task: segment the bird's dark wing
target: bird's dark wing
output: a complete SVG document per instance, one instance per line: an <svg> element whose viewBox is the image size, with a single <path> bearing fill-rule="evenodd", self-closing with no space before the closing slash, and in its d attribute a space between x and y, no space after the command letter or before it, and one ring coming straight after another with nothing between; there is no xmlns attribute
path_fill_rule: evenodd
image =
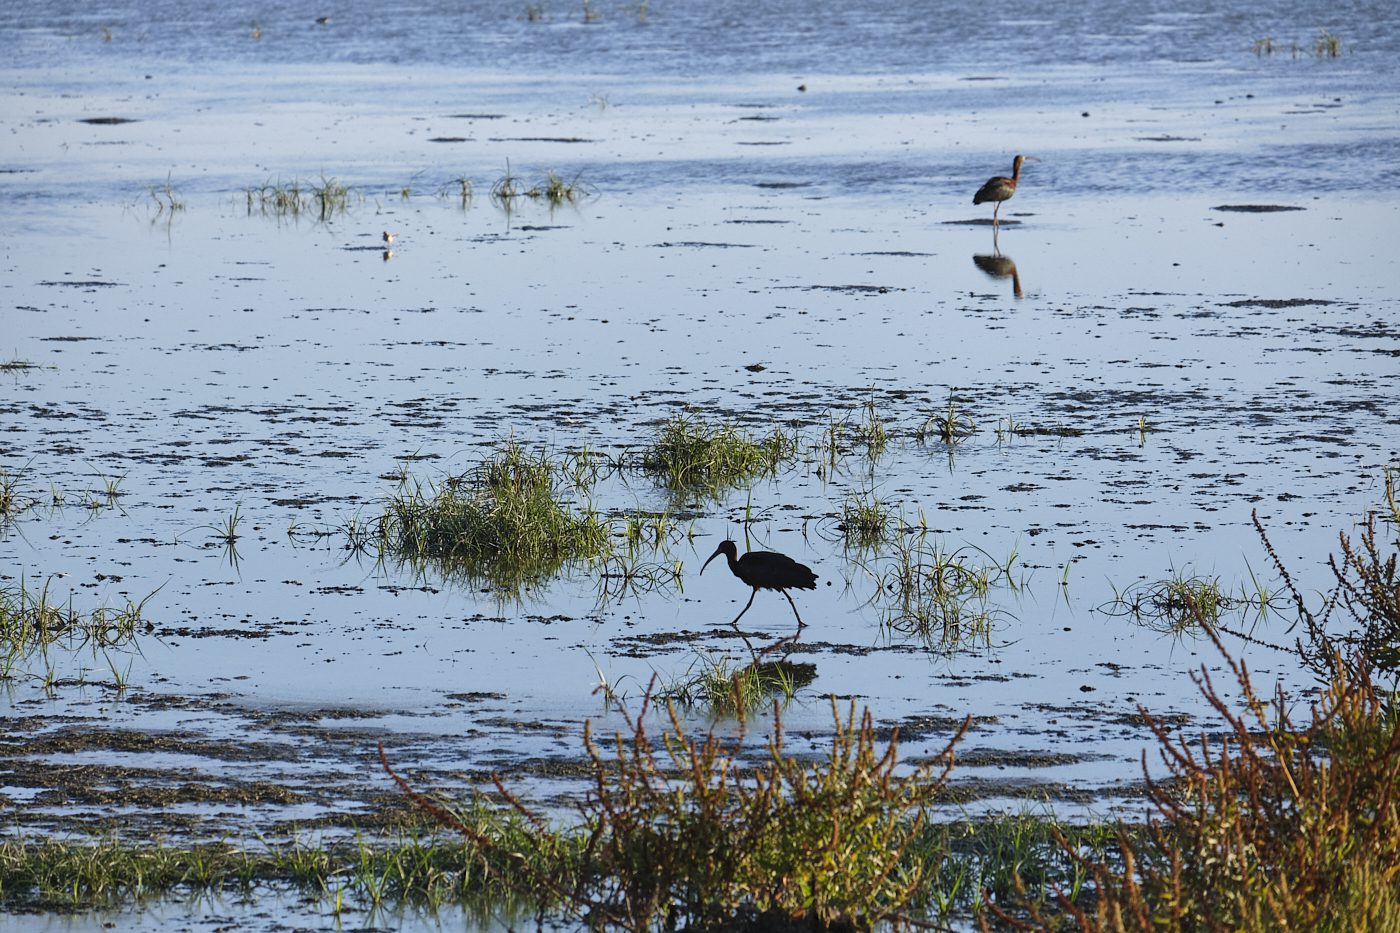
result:
<svg viewBox="0 0 1400 933"><path fill-rule="evenodd" d="M973 204L979 204L989 200L1001 201L1009 199L1015 188L1015 184L1009 177L997 176L988 180L974 195Z"/></svg>
<svg viewBox="0 0 1400 933"><path fill-rule="evenodd" d="M815 589L817 576L810 568L779 552L748 552L739 562L741 577L746 584L757 588L786 589L790 588Z"/></svg>

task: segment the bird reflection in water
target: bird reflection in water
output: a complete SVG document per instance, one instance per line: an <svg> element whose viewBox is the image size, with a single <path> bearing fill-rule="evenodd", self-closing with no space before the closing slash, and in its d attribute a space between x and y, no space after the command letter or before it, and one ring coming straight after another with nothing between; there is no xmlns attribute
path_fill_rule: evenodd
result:
<svg viewBox="0 0 1400 933"><path fill-rule="evenodd" d="M974 264L991 278L998 279L1011 278L1014 296L1018 299L1025 297L1019 273L1016 264L1012 258L1001 253L997 241L997 236L994 231L993 240L994 254L974 254L973 259Z"/></svg>

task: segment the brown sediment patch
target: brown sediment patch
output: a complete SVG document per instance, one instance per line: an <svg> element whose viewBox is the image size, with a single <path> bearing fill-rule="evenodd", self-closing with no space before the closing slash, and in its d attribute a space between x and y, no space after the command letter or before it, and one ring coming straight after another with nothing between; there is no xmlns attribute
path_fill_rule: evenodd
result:
<svg viewBox="0 0 1400 933"><path fill-rule="evenodd" d="M1212 210L1228 212L1257 213L1265 213L1307 210L1303 207L1291 205L1251 204L1241 204L1239 205L1218 205L1211 208Z"/></svg>
<svg viewBox="0 0 1400 933"><path fill-rule="evenodd" d="M780 286L785 289L796 289L806 291L829 291L844 294L883 294L906 291L904 287L860 284L848 284L844 285L816 285Z"/></svg>
<svg viewBox="0 0 1400 933"><path fill-rule="evenodd" d="M579 137L494 137L487 140L491 142L541 142L571 144L592 143L597 141L592 139Z"/></svg>
<svg viewBox="0 0 1400 933"><path fill-rule="evenodd" d="M753 248L754 244L700 241L667 241L651 244L653 248Z"/></svg>
<svg viewBox="0 0 1400 933"><path fill-rule="evenodd" d="M1309 306L1324 306L1338 304L1334 300L1294 298L1290 299L1271 299L1251 298L1220 303L1225 307L1254 307L1272 309L1278 309Z"/></svg>

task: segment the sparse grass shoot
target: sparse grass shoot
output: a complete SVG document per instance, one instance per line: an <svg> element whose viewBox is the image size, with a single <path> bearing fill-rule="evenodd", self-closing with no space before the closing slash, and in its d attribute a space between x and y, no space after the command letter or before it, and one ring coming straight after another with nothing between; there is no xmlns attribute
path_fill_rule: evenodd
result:
<svg viewBox="0 0 1400 933"><path fill-rule="evenodd" d="M25 361L16 356L7 361L0 360L0 372L23 372L38 368L38 364L26 360Z"/></svg>
<svg viewBox="0 0 1400 933"><path fill-rule="evenodd" d="M1341 38L1327 30L1322 30L1316 40L1314 50L1316 56L1334 58L1340 56L1341 44Z"/></svg>
<svg viewBox="0 0 1400 933"><path fill-rule="evenodd" d="M1003 588L1012 593L1020 589L1020 580L1013 574L1018 558L1014 550L1005 561L994 561L986 552L971 546L948 550L925 529L912 529L906 534L897 535L878 557L856 559L856 563L876 584L869 601L888 630L923 641L931 650L950 652L973 646L990 646L993 628L1003 613L991 604L990 596L994 588Z"/></svg>
<svg viewBox="0 0 1400 933"><path fill-rule="evenodd" d="M318 220L325 221L347 211L363 197L360 193L334 178L322 176L319 183L306 184L294 179L289 182L265 183L261 186L247 188L244 192L248 214L257 213L279 217L297 217L315 212Z"/></svg>
<svg viewBox="0 0 1400 933"><path fill-rule="evenodd" d="M958 408L954 400L950 398L946 412L928 416L915 433L915 438L920 443L925 443L931 439L936 439L951 449L966 438L977 432L978 428L976 421L970 415Z"/></svg>
<svg viewBox="0 0 1400 933"><path fill-rule="evenodd" d="M169 174L163 185L153 186L149 189L149 195L156 205L158 214L168 212L172 214L187 208L184 200L179 197L173 186L172 178Z"/></svg>
<svg viewBox="0 0 1400 933"><path fill-rule="evenodd" d="M470 179L463 175L447 181L438 188L437 195L441 198L454 198L458 200L461 207L465 208L469 206L472 198L473 190L473 185Z"/></svg>

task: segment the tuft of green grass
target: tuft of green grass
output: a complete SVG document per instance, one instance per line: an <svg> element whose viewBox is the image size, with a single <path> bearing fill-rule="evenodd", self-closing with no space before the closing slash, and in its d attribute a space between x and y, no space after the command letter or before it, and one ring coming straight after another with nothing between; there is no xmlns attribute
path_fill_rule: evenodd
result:
<svg viewBox="0 0 1400 933"><path fill-rule="evenodd" d="M1316 56L1334 58L1340 56L1341 44L1341 38L1327 30L1322 30L1315 41L1314 50Z"/></svg>
<svg viewBox="0 0 1400 933"><path fill-rule="evenodd" d="M244 190L247 210L250 215L255 212L267 215L296 218L314 212L319 220L326 221L341 213L348 212L354 204L364 199L360 193L334 178L328 178L323 175L318 183L304 183L294 179L289 182L267 182L257 187L249 187Z"/></svg>
<svg viewBox="0 0 1400 933"><path fill-rule="evenodd" d="M65 602L55 602L50 595L48 581L38 590L32 589L22 577L18 585L0 587L0 681L13 680L36 656L46 660L50 650L73 652L89 647L95 654L103 654L112 649L125 649L133 647L138 634L149 632L153 627L143 616L144 607L150 596L138 603L128 602L121 608L102 607L83 614L73 607L71 597Z"/></svg>
<svg viewBox="0 0 1400 933"><path fill-rule="evenodd" d="M763 661L756 656L750 663L740 666L725 658L701 654L686 675L662 686L656 696L659 700L676 703L687 708L703 707L714 718L730 716L742 718L777 701L784 705L791 701L799 690L811 683L817 677L815 664L783 660Z"/></svg>
<svg viewBox="0 0 1400 933"><path fill-rule="evenodd" d="M491 914L509 916L538 903L538 898L519 896L507 882L510 862L456 836L408 832L381 840L309 844L299 840L242 847L226 842L174 846L149 839L125 841L117 837L37 840L9 837L0 842L0 892L8 909L47 910L105 907L161 896L292 890L329 902L332 910L345 907L372 908L392 903L435 908L447 902L490 909ZM506 849L515 845L531 831L519 815L483 806L469 816L484 834ZM570 854L562 851L555 856L563 862Z"/></svg>
<svg viewBox="0 0 1400 933"><path fill-rule="evenodd" d="M1254 577L1252 587L1241 586L1237 591L1225 591L1218 576L1209 576L1174 570L1172 576L1163 580L1134 584L1121 591L1115 589L1114 597L1098 609L1110 615L1126 616L1150 630L1175 635L1198 631L1203 627L1218 628L1224 614L1255 610L1263 619L1273 607L1274 596Z"/></svg>
<svg viewBox="0 0 1400 933"><path fill-rule="evenodd" d="M915 439L922 444L934 437L951 449L964 439L977 432L978 428L976 421L969 415L957 407L956 403L950 398L946 412L928 416L915 433Z"/></svg>
<svg viewBox="0 0 1400 933"><path fill-rule="evenodd" d="M508 161L506 171L492 186L490 196L492 203L506 212L512 211L520 199L546 202L552 209L566 204L574 204L592 195L592 191L580 183L578 176L569 181L552 169L548 170L544 179L532 184L512 173Z"/></svg>
<svg viewBox="0 0 1400 933"><path fill-rule="evenodd" d="M843 502L838 526L842 533L847 547L865 550L876 548L885 542L895 528L897 521L888 506L872 491L864 494L849 494Z"/></svg>
<svg viewBox="0 0 1400 933"><path fill-rule="evenodd" d="M431 569L446 578L461 577L475 586L486 583L500 592L518 595L524 587L556 575L565 564L606 558L611 550L608 524L592 508L574 509L558 495L559 467L541 451L530 452L515 442L507 442L497 453L466 472L451 476L439 484L406 481L388 503L375 525L375 538L381 555L409 564L420 571Z"/></svg>
<svg viewBox="0 0 1400 933"><path fill-rule="evenodd" d="M706 493L717 497L723 490L763 477L775 475L780 467L793 461L796 455L796 440L792 434L776 428L764 438L754 438L731 424L715 424L678 412L660 426L652 442L641 454L641 468L656 476L675 494Z"/></svg>

